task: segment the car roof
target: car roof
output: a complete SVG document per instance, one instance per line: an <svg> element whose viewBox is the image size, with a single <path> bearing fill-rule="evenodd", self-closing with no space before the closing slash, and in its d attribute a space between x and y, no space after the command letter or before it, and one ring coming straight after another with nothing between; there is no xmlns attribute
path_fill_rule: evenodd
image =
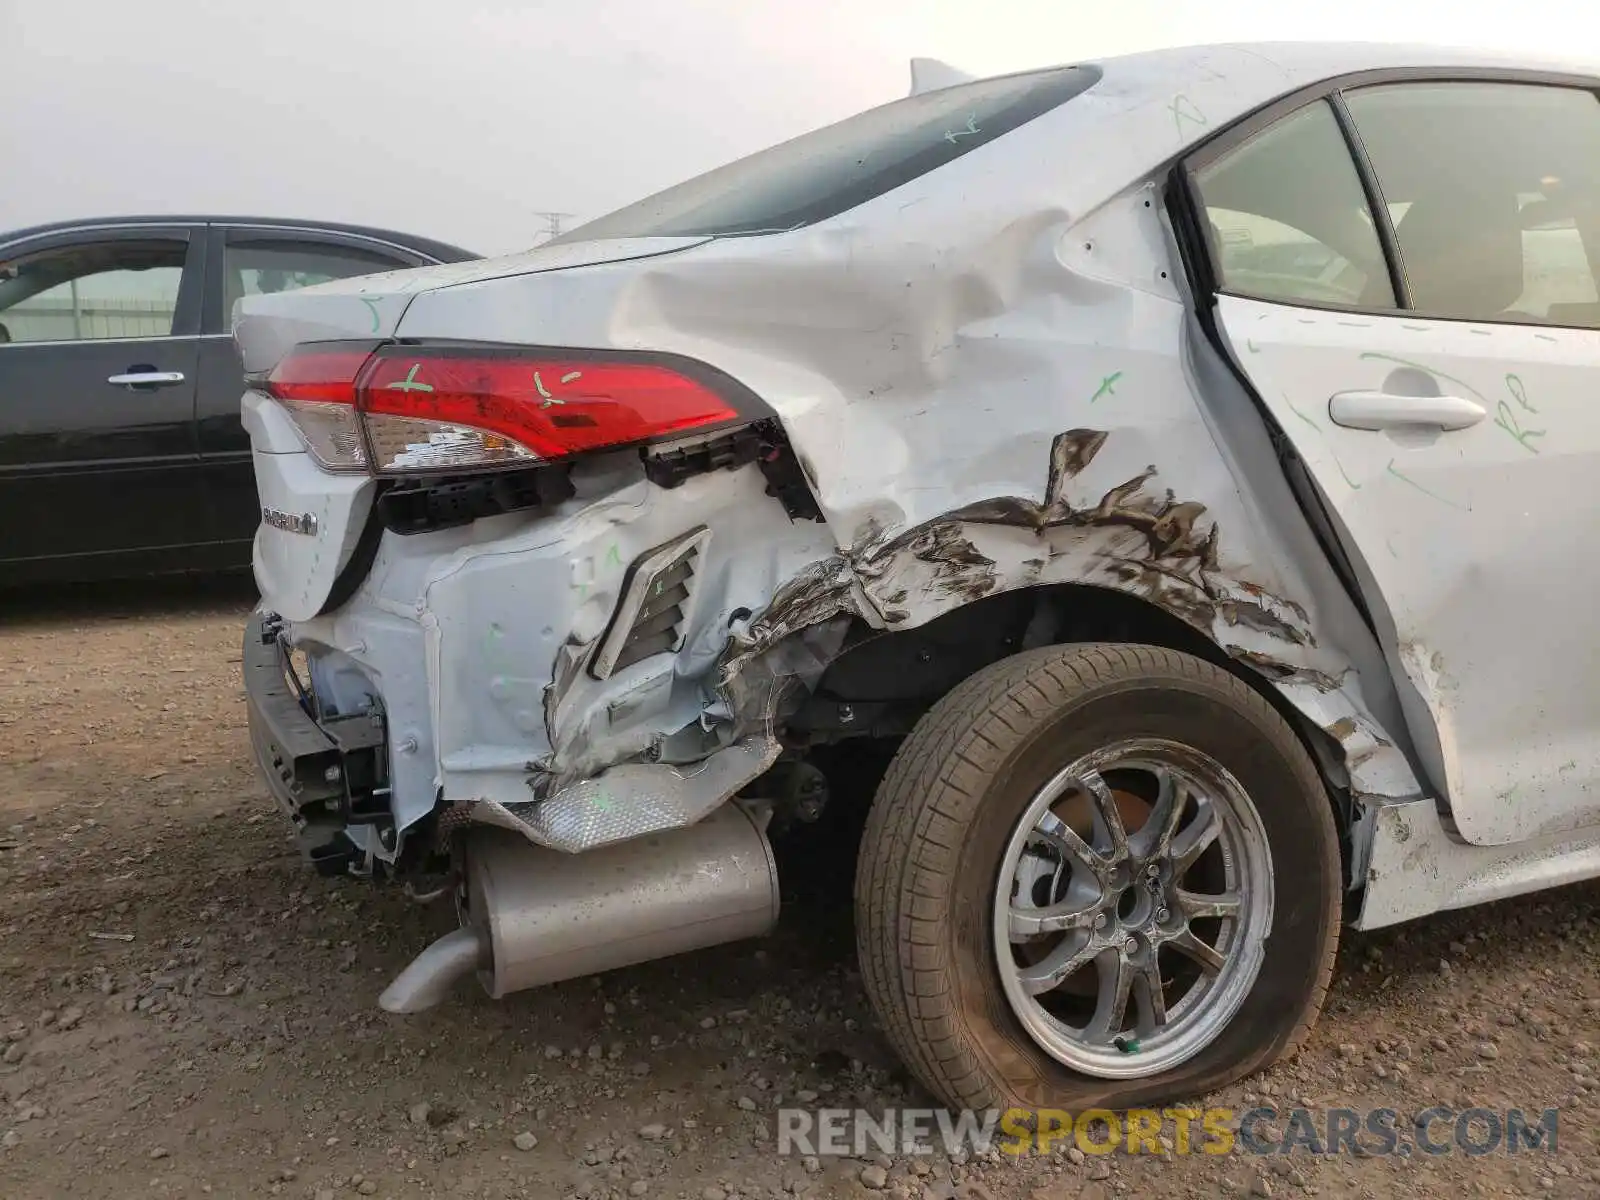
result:
<svg viewBox="0 0 1600 1200"><path fill-rule="evenodd" d="M1369 70L1415 68L1512 69L1524 72L1561 73L1594 77L1600 74L1600 63L1596 59L1525 54L1482 47L1424 43L1379 42L1286 41L1217 43L1150 50L1091 60L1106 66L1158 62L1181 78L1187 66L1192 73L1204 73L1208 62L1220 53L1252 56L1266 69L1276 68L1301 81L1322 79Z"/></svg>
<svg viewBox="0 0 1600 1200"><path fill-rule="evenodd" d="M1363 42L1237 42L1167 48L1079 60L1070 66L1094 69L1101 79L1078 97L963 158L898 192L878 206L876 200L858 208L852 221L902 224L916 217L934 227L998 228L1046 212L1090 213L1130 187L1155 180L1196 147L1276 103L1304 94L1307 99L1334 87L1425 80L1501 78L1570 83L1590 90L1600 86L1600 71L1593 60L1434 44ZM973 205L982 205L986 224L973 221ZM1070 155L1058 152L1067 143L1074 147ZM907 200L922 201L907 211Z"/></svg>
<svg viewBox="0 0 1600 1200"><path fill-rule="evenodd" d="M218 225L290 229L348 234L393 244L416 251L442 262L456 262L479 259L481 255L441 241L385 228L311 219L228 215L166 214L137 214L73 219L34 226L0 234L0 246L40 236L105 226Z"/></svg>

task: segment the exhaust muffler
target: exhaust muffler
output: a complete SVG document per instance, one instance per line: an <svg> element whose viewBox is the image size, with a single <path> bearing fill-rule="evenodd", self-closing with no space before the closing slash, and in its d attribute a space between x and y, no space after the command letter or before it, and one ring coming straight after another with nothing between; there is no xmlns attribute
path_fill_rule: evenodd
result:
<svg viewBox="0 0 1600 1200"><path fill-rule="evenodd" d="M780 898L776 867L765 831L765 819L731 801L694 825L641 837L577 855L550 850L504 829L486 826L467 833L465 856L467 885L460 928L429 946L386 989L378 1003L389 1012L412 1013L437 1005L456 981L475 970L489 995L498 999L509 993L769 933L778 921Z"/></svg>

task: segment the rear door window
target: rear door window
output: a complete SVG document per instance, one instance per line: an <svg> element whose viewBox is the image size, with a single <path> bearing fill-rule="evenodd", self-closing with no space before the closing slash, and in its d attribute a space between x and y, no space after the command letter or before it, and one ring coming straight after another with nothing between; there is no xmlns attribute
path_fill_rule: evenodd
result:
<svg viewBox="0 0 1600 1200"><path fill-rule="evenodd" d="M1330 105L1319 101L1273 123L1196 173L1194 182L1208 225L1218 281L1223 291L1270 301L1390 310L1396 305L1388 267L1356 166Z"/></svg>
<svg viewBox="0 0 1600 1200"><path fill-rule="evenodd" d="M1570 87L1498 82L1416 82L1368 87L1346 93L1346 103L1395 222L1395 234L1413 309L1422 315L1487 322L1541 322L1600 329L1600 297L1596 285L1600 256L1600 104L1590 92Z"/></svg>
<svg viewBox="0 0 1600 1200"><path fill-rule="evenodd" d="M1100 74L1092 67L1068 67L1025 73L959 85L895 101L749 156L574 229L555 242L650 236L733 236L789 231L833 217L934 170L1065 103L1094 84Z"/></svg>

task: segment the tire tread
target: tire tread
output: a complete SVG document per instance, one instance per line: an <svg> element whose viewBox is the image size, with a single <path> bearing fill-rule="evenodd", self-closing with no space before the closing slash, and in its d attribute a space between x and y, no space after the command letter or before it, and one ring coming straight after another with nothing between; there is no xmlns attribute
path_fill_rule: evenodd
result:
<svg viewBox="0 0 1600 1200"><path fill-rule="evenodd" d="M958 867L962 832L976 816L994 768L1050 715L1082 693L1128 678L1177 678L1215 692L1268 728L1308 786L1324 792L1321 776L1296 735L1270 703L1242 679L1208 662L1165 647L1089 642L1027 651L979 670L948 693L921 720L893 758L868 815L855 882L857 946L865 990L892 1047L919 1083L953 1107L980 1109L1003 1107L1010 1101L967 1044L948 982L951 977L943 914ZM1330 937L1305 1006L1280 1057L1298 1053L1319 1015L1332 977L1337 939ZM1340 877L1336 841L1323 838L1332 873ZM1327 898L1337 922L1338 895Z"/></svg>

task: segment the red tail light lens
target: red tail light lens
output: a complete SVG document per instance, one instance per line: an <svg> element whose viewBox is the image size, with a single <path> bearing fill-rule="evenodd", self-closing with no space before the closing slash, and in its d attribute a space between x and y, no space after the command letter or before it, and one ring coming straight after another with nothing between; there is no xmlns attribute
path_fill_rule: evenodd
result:
<svg viewBox="0 0 1600 1200"><path fill-rule="evenodd" d="M267 381L267 390L277 399L353 405L355 401L355 384L357 376L372 354L373 345L358 346L306 347L289 354L273 369Z"/></svg>
<svg viewBox="0 0 1600 1200"><path fill-rule="evenodd" d="M296 422L309 449L329 470L371 469L380 472L459 470L563 459L588 452L623 447L753 419L751 400L737 385L696 364L668 364L609 356L531 354L517 351L389 347L377 351L348 344L306 345L286 358L270 376L266 387Z"/></svg>
<svg viewBox="0 0 1600 1200"><path fill-rule="evenodd" d="M392 356L377 359L361 381L358 404L364 414L422 419L501 435L540 459L555 459L578 453L646 441L666 435L736 420L739 414L711 389L679 373L651 364L586 361L574 358Z"/></svg>

